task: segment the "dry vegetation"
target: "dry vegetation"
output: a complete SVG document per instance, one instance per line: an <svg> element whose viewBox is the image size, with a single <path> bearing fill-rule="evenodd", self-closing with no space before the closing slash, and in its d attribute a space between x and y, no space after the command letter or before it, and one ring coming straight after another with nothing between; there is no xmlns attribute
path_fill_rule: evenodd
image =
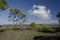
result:
<svg viewBox="0 0 60 40"><path fill-rule="evenodd" d="M23 29L24 30L17 28L13 29L15 28L10 29L12 28L7 28L3 29L3 28L0 30L4 30L6 31L1 31L0 34L0 40L32 40L35 35L36 37L36 33L38 33L31 30Z"/></svg>
<svg viewBox="0 0 60 40"><path fill-rule="evenodd" d="M20 29L22 28L0 28L0 30L4 30L5 31L0 31L0 40L33 40L34 36L48 36L46 35L51 36L55 36L57 34L53 33L46 33L38 32L34 29L27 28L23 29L25 28Z"/></svg>

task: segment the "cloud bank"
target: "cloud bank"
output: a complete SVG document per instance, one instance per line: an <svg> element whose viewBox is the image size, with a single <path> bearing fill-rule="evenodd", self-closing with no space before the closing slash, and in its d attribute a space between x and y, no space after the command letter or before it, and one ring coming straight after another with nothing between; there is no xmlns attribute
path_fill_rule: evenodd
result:
<svg viewBox="0 0 60 40"><path fill-rule="evenodd" d="M35 20L36 23L43 24L58 24L58 21L57 20L53 20L52 17L50 9L47 9L47 7L43 5L33 5L32 9L29 10L29 13L33 16L37 16L35 17L39 18L39 20Z"/></svg>
<svg viewBox="0 0 60 40"><path fill-rule="evenodd" d="M33 5L32 9L28 12L32 13L30 14L33 15L43 20L47 20L51 19L50 9L47 9L45 6L41 5Z"/></svg>

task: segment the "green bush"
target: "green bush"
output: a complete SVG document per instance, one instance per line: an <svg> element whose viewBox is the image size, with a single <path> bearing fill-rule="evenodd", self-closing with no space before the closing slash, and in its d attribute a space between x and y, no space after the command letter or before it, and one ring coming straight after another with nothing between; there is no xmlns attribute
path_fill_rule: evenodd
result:
<svg viewBox="0 0 60 40"><path fill-rule="evenodd" d="M35 22L31 22L30 26L33 27L37 26L36 25L36 23Z"/></svg>
<svg viewBox="0 0 60 40"><path fill-rule="evenodd" d="M0 26L1 28L1 24Z"/></svg>
<svg viewBox="0 0 60 40"><path fill-rule="evenodd" d="M44 26L35 26L34 28L39 32L55 32L55 30L53 30L50 26L46 25Z"/></svg>
<svg viewBox="0 0 60 40"><path fill-rule="evenodd" d="M50 26L46 25L41 28L44 30L51 30L52 28Z"/></svg>
<svg viewBox="0 0 60 40"><path fill-rule="evenodd" d="M50 26L46 25L44 26L36 26L35 29L40 30L51 30L52 28Z"/></svg>
<svg viewBox="0 0 60 40"><path fill-rule="evenodd" d="M40 30L42 30L42 26L36 26L35 29Z"/></svg>

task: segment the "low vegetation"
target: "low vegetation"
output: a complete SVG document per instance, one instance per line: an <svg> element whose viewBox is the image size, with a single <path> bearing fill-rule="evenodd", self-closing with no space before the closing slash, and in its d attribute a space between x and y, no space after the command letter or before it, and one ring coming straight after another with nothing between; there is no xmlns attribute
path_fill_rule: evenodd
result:
<svg viewBox="0 0 60 40"><path fill-rule="evenodd" d="M0 26L1 28L1 24Z"/></svg>
<svg viewBox="0 0 60 40"><path fill-rule="evenodd" d="M36 25L36 23L35 22L31 22L30 25L31 27L35 27Z"/></svg>
<svg viewBox="0 0 60 40"><path fill-rule="evenodd" d="M46 25L44 27L43 25L43 30L51 30L52 28L50 26Z"/></svg>
<svg viewBox="0 0 60 40"><path fill-rule="evenodd" d="M33 21L31 24L31 28L32 27L38 31L39 32L44 32L51 33L55 33L57 31L50 26L46 25L42 26L37 26Z"/></svg>

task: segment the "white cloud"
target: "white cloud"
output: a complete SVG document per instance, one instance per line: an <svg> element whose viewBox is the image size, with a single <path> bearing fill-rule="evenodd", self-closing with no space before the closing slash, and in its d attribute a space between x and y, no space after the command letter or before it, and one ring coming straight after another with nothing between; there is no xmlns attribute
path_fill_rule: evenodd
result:
<svg viewBox="0 0 60 40"><path fill-rule="evenodd" d="M33 7L38 7L35 5L33 5Z"/></svg>
<svg viewBox="0 0 60 40"><path fill-rule="evenodd" d="M31 13L31 15L37 16L38 18L43 19L43 20L50 19L51 18L50 9L47 9L45 6L42 6L42 5L33 5L33 8L29 12ZM34 9L33 9L34 8Z"/></svg>
<svg viewBox="0 0 60 40"><path fill-rule="evenodd" d="M35 21L36 23L43 24L58 24L58 21L56 20L51 19L52 16L51 13L50 9L47 9L47 7L43 5L33 5L32 9L29 10L29 13L33 16L35 16L40 19L36 20L32 20Z"/></svg>

